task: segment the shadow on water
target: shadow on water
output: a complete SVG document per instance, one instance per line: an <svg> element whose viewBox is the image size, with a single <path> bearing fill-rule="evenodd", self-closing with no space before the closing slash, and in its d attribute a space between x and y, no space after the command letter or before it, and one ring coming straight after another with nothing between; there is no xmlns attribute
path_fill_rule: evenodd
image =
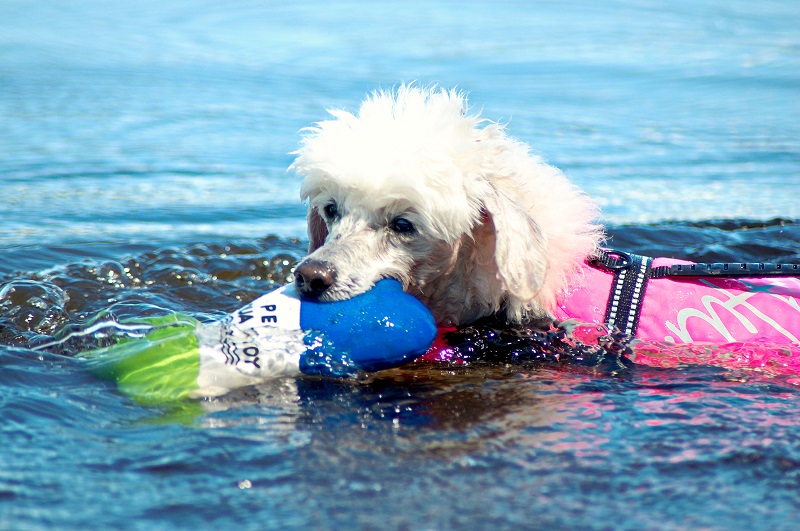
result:
<svg viewBox="0 0 800 531"><path fill-rule="evenodd" d="M71 325L79 325L99 312L108 312L112 318L141 318L173 312L188 312L203 320L218 317L287 282L292 268L305 249L305 245L295 241L270 237L262 240L220 244L200 244L182 248L174 247L151 250L139 255L121 259L89 260L55 267L38 272L7 275L0 287L0 339L3 343L22 346L46 341L57 331Z"/></svg>
<svg viewBox="0 0 800 531"><path fill-rule="evenodd" d="M613 226L609 229L610 235L607 246L654 257L664 256L702 262L800 262L800 226L797 220L774 219L769 221L737 220L714 220L698 222L666 222L653 225L625 225Z"/></svg>

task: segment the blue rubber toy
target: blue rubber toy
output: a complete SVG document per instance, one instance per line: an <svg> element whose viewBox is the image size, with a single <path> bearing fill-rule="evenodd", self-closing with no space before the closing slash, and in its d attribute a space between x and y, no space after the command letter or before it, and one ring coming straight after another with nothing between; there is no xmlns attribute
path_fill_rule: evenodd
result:
<svg viewBox="0 0 800 531"><path fill-rule="evenodd" d="M349 361L353 367L363 371L372 372L397 367L424 354L433 342L436 334L436 327L432 316L426 307L415 298L403 292L401 284L394 280L381 280L367 293L347 300L327 303L307 300L302 300L300 307L300 329L312 332L305 335L306 351L300 358L300 371L307 374L331 374L324 362L320 368L320 361L339 357Z"/></svg>

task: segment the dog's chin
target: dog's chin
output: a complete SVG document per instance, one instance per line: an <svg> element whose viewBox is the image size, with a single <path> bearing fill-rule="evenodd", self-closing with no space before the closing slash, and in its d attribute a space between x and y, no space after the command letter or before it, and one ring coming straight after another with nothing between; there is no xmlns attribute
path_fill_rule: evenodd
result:
<svg viewBox="0 0 800 531"><path fill-rule="evenodd" d="M321 302L333 302L346 300L363 294L369 291L374 285L374 283L364 283L366 284L344 285L334 285L329 288L318 296L314 297L304 297Z"/></svg>
<svg viewBox="0 0 800 531"><path fill-rule="evenodd" d="M324 292L317 296L301 295L302 298L309 300L315 300L321 302L333 302L346 300L366 293L372 289L378 281L387 279L394 280L404 285L401 279L391 276L382 276L371 282L367 281L353 281L345 283L337 283L333 285Z"/></svg>

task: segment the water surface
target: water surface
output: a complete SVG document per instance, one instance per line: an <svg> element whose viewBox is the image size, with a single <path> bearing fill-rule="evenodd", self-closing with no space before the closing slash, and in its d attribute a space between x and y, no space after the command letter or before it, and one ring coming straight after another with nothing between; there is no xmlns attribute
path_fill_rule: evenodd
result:
<svg viewBox="0 0 800 531"><path fill-rule="evenodd" d="M800 261L800 9L796 2L475 2L271 3L244 1L225 6L199 0L121 2L5 1L0 6L0 411L0 527L17 529L238 527L245 528L447 528L794 529L800 521L800 391L792 381L762 373L696 365L676 369L500 356L461 366L419 364L357 380L286 378L179 409L141 407L91 375L67 352L37 352L28 347L103 310L126 318L178 311L215 319L287 280L292 263L305 253L304 214L295 177L286 171L301 128L325 117L324 108L354 108L367 91L412 80L468 90L474 109L499 121L601 202L613 246L637 252L699 260Z"/></svg>

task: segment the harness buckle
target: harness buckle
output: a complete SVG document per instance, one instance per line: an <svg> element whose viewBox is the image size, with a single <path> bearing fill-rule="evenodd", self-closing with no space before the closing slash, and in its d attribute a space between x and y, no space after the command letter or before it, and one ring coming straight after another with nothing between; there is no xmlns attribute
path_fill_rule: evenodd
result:
<svg viewBox="0 0 800 531"><path fill-rule="evenodd" d="M590 258L588 261L590 265L596 266L607 271L618 271L628 269L633 263L633 259L630 254L622 251L607 249L601 249L598 256Z"/></svg>

